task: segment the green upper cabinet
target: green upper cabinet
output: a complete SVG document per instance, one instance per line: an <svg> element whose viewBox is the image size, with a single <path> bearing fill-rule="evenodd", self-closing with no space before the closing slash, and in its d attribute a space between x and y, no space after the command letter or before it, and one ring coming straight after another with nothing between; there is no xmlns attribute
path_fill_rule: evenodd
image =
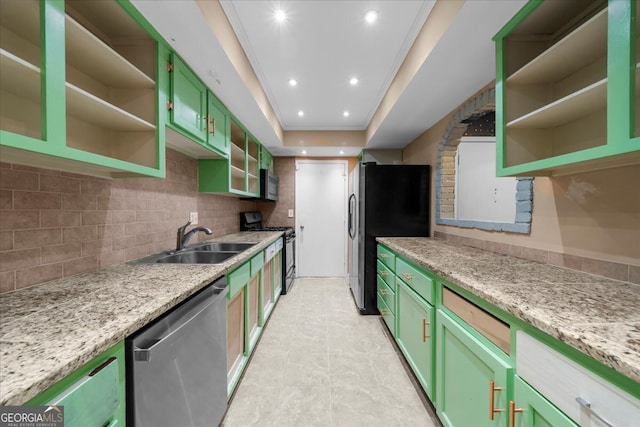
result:
<svg viewBox="0 0 640 427"><path fill-rule="evenodd" d="M226 158L229 153L229 119L225 108L209 90L206 86L176 54L166 51L163 56L167 57L167 71L169 75L170 88L168 95L167 104L169 127L167 143L178 150L197 158Z"/></svg>
<svg viewBox="0 0 640 427"><path fill-rule="evenodd" d="M496 36L496 107L497 171L498 176L564 174L640 163L640 144L637 115L638 92L636 88L638 56L636 45L636 0L591 1L583 0L569 2L530 0Z"/></svg>
<svg viewBox="0 0 640 427"><path fill-rule="evenodd" d="M232 119L230 123L230 146L228 159L198 159L198 177L199 191L226 194L255 197L259 195L259 173L258 166L260 145L251 136L238 122Z"/></svg>
<svg viewBox="0 0 640 427"><path fill-rule="evenodd" d="M170 112L170 122L203 144L207 138L207 88L198 78L182 61L177 55L171 54L171 63L168 67L170 71L171 90L171 94L168 108Z"/></svg>
<svg viewBox="0 0 640 427"><path fill-rule="evenodd" d="M271 171L274 171L274 161L273 157L269 151L263 146L261 146L260 149L260 157L259 161L260 165L260 169L267 169Z"/></svg>
<svg viewBox="0 0 640 427"><path fill-rule="evenodd" d="M508 402L507 396L509 380L512 376L512 369L506 356L487 342L468 330L466 325L455 320L441 310L436 311L436 368L437 376L436 409L441 421L448 427L473 427L506 426Z"/></svg>
<svg viewBox="0 0 640 427"><path fill-rule="evenodd" d="M103 1L99 2L38 0L8 0L1 3L0 72L1 124L0 153L4 161L107 177L139 175L146 176L164 176L164 134L156 131L162 121L156 104L157 42L144 30L150 26L129 2Z"/></svg>
<svg viewBox="0 0 640 427"><path fill-rule="evenodd" d="M518 376L514 377L514 397L509 404L509 413L510 421L510 426L519 427L578 427L575 423L534 389Z"/></svg>
<svg viewBox="0 0 640 427"><path fill-rule="evenodd" d="M208 147L225 157L227 157L229 152L229 120L224 108L220 102L210 93L207 100L207 127L206 125L207 136L206 143Z"/></svg>

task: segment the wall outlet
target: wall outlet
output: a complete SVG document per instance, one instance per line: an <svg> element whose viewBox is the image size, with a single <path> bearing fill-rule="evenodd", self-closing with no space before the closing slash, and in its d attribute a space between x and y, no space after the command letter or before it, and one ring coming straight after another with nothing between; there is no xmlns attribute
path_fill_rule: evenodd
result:
<svg viewBox="0 0 640 427"><path fill-rule="evenodd" d="M288 218L293 218L294 216L294 211L293 209L289 209L288 212Z"/></svg>
<svg viewBox="0 0 640 427"><path fill-rule="evenodd" d="M189 220L191 223L191 225L197 225L198 223L198 212L190 212Z"/></svg>

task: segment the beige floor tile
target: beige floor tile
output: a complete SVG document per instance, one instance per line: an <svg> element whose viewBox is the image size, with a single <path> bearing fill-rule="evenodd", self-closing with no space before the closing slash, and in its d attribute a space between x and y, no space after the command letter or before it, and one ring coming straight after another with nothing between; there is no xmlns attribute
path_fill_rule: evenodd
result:
<svg viewBox="0 0 640 427"><path fill-rule="evenodd" d="M432 427L433 422L385 331L385 327L379 316L360 316L344 279L297 279L291 292L281 297L268 323L242 380L231 403L223 424L224 427L248 426L281 427L293 426L352 427L364 426L369 427Z"/></svg>

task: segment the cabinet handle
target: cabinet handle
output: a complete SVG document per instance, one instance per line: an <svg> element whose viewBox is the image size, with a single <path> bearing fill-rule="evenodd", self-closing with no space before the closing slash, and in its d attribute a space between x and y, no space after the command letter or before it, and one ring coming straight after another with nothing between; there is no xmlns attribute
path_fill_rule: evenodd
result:
<svg viewBox="0 0 640 427"><path fill-rule="evenodd" d="M381 276L385 276L388 275L388 272L384 270L380 270L379 273Z"/></svg>
<svg viewBox="0 0 640 427"><path fill-rule="evenodd" d="M383 259L389 258L389 255L384 253L383 253L378 256Z"/></svg>
<svg viewBox="0 0 640 427"><path fill-rule="evenodd" d="M379 309L381 315L387 315L389 314L389 310L382 308Z"/></svg>
<svg viewBox="0 0 640 427"><path fill-rule="evenodd" d="M498 391L503 390L503 387L496 387L495 384L494 380L490 380L489 383L489 405L490 407L489 412L489 416L490 420L494 420L494 414L497 412L503 412L504 410L505 409L495 408L494 401L494 395L495 391Z"/></svg>
<svg viewBox="0 0 640 427"><path fill-rule="evenodd" d="M426 329L427 325L431 325L429 321L428 323L424 317L422 320L422 337L423 343L427 341L425 340L431 337L430 336L426 334Z"/></svg>
<svg viewBox="0 0 640 427"><path fill-rule="evenodd" d="M211 123L211 132L210 132L212 136L215 136L215 117L214 119L213 117L209 119L209 123Z"/></svg>
<svg viewBox="0 0 640 427"><path fill-rule="evenodd" d="M381 295L389 295L390 293L391 292L385 289L380 289L379 291Z"/></svg>
<svg viewBox="0 0 640 427"><path fill-rule="evenodd" d="M597 419L602 422L605 426L610 427L615 427L615 426L605 419L591 408L591 403L580 397L577 397L576 400L582 407L586 409L587 412L591 414Z"/></svg>
<svg viewBox="0 0 640 427"><path fill-rule="evenodd" d="M407 281L411 281L415 278L408 273L404 272L403 272L402 275Z"/></svg>
<svg viewBox="0 0 640 427"><path fill-rule="evenodd" d="M515 402L512 400L510 400L509 405L509 427L514 427L515 425L515 414L523 412L523 408L516 408L515 406Z"/></svg>
<svg viewBox="0 0 640 427"><path fill-rule="evenodd" d="M205 131L208 135L209 131L209 115L207 115L205 119Z"/></svg>

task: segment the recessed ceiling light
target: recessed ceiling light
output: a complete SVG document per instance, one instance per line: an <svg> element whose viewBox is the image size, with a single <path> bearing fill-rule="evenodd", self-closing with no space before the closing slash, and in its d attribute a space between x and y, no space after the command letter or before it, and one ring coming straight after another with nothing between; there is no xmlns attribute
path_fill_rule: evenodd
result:
<svg viewBox="0 0 640 427"><path fill-rule="evenodd" d="M304 115L304 111L301 110L297 112L297 114L299 117L303 117Z"/></svg>
<svg viewBox="0 0 640 427"><path fill-rule="evenodd" d="M287 16L285 11L281 9L277 9L274 13L274 17L276 21L280 23L284 23L286 20Z"/></svg>
<svg viewBox="0 0 640 427"><path fill-rule="evenodd" d="M357 85L359 81L360 80L356 77L352 77L349 81L350 84L353 85Z"/></svg>
<svg viewBox="0 0 640 427"><path fill-rule="evenodd" d="M349 111L344 111L343 114L344 117L349 117L350 114Z"/></svg>
<svg viewBox="0 0 640 427"><path fill-rule="evenodd" d="M373 10L370 10L366 12L365 17L365 21L369 23L373 23L377 20L378 16L378 15L377 11Z"/></svg>
<svg viewBox="0 0 640 427"><path fill-rule="evenodd" d="M304 155L308 154L307 153L307 151L306 150L302 150L301 154L302 153Z"/></svg>
<svg viewBox="0 0 640 427"><path fill-rule="evenodd" d="M288 82L290 86L295 87L297 84L297 80L296 80L292 78L291 80L290 78Z"/></svg>
<svg viewBox="0 0 640 427"><path fill-rule="evenodd" d="M340 150L339 154L343 155L344 154L344 150Z"/></svg>

